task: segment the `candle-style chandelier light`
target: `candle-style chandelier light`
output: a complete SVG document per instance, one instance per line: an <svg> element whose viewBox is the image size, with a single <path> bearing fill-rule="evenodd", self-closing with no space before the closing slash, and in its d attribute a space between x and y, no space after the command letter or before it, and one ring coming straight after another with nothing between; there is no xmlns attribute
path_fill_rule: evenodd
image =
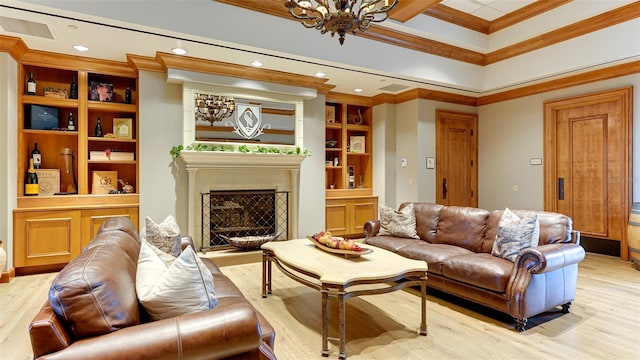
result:
<svg viewBox="0 0 640 360"><path fill-rule="evenodd" d="M196 93L195 96L195 114L196 120L202 120L210 122L213 127L214 122L219 122L228 117L232 116L236 108L235 102L233 97Z"/></svg>
<svg viewBox="0 0 640 360"><path fill-rule="evenodd" d="M339 36L339 41L342 46L344 39L345 34L350 32L354 34L358 31L366 31L372 22L381 22L387 19L390 11L397 5L398 0L287 0L285 4L289 9L289 13L295 18L300 20L304 27L319 29L322 34L330 31L332 38L336 32Z"/></svg>

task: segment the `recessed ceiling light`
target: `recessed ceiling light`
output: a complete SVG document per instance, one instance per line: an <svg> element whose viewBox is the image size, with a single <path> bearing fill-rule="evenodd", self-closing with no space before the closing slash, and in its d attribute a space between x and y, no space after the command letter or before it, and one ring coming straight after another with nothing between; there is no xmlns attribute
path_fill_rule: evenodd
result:
<svg viewBox="0 0 640 360"><path fill-rule="evenodd" d="M323 72L316 72L314 75L317 77L321 78L325 76L326 74Z"/></svg>
<svg viewBox="0 0 640 360"><path fill-rule="evenodd" d="M75 45L72 47L78 51L84 52L89 50L89 48L85 46L81 45Z"/></svg>
<svg viewBox="0 0 640 360"><path fill-rule="evenodd" d="M73 30L77 30L78 28L78 26L71 24L67 26L69 27L68 28Z"/></svg>
<svg viewBox="0 0 640 360"><path fill-rule="evenodd" d="M255 60L251 62L251 65L255 67L259 67L263 66L263 63L257 60Z"/></svg>
<svg viewBox="0 0 640 360"><path fill-rule="evenodd" d="M354 91L357 92L361 92L364 90L360 88L355 88Z"/></svg>
<svg viewBox="0 0 640 360"><path fill-rule="evenodd" d="M176 47L178 48L173 48L171 49L172 53L176 54L177 55L183 55L187 54L187 51L184 49L180 48Z"/></svg>

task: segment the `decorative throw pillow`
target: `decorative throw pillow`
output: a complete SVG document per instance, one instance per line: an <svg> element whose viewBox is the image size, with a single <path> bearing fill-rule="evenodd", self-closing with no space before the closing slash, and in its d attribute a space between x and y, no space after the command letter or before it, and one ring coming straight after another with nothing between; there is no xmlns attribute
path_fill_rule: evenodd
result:
<svg viewBox="0 0 640 360"><path fill-rule="evenodd" d="M416 219L413 204L408 204L400 210L395 210L382 204L379 208L380 229L379 230L378 235L384 235L408 238L412 238L419 239L416 229Z"/></svg>
<svg viewBox="0 0 640 360"><path fill-rule="evenodd" d="M145 228L146 240L159 249L174 256L179 256L181 249L181 245L180 230L178 225L172 215L168 215L160 224L155 223L148 215L145 220L146 224Z"/></svg>
<svg viewBox="0 0 640 360"><path fill-rule="evenodd" d="M520 250L528 247L537 246L539 237L539 222L536 215L522 219L507 208L504 212L499 223L498 231L492 249L492 255L506 259L514 262Z"/></svg>
<svg viewBox="0 0 640 360"><path fill-rule="evenodd" d="M143 240L141 246L136 275L136 290L138 299L152 320L164 319L186 314L215 308L218 302L214 290L213 276L191 247L189 245L168 267L149 243Z"/></svg>

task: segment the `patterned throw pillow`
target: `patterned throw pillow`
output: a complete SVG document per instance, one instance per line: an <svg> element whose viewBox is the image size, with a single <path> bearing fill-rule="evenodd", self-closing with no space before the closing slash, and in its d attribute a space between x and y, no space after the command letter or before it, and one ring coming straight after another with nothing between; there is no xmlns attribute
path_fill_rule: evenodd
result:
<svg viewBox="0 0 640 360"><path fill-rule="evenodd" d="M143 240L141 245L136 276L136 292L139 300L151 319L156 320L164 319L186 314L215 308L218 303L214 289L213 276L206 266L199 258L190 245L172 262L168 265L154 249L152 245Z"/></svg>
<svg viewBox="0 0 640 360"><path fill-rule="evenodd" d="M383 235L419 239L416 229L416 219L413 204L408 204L407 206L397 211L382 204L379 208L380 229L377 235Z"/></svg>
<svg viewBox="0 0 640 360"><path fill-rule="evenodd" d="M537 246L539 237L539 222L536 215L522 219L507 208L504 212L499 223L498 231L492 249L492 255L506 259L514 262L520 250L528 247Z"/></svg>
<svg viewBox="0 0 640 360"><path fill-rule="evenodd" d="M176 257L180 255L181 249L181 235L179 227L172 215L168 215L160 224L155 223L150 217L146 217L145 232L147 241L159 249Z"/></svg>

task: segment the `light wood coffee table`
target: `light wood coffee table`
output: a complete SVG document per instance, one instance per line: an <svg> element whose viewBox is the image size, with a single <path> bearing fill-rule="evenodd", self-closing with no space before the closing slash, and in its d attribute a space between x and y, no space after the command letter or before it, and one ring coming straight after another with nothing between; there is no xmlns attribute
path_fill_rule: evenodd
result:
<svg viewBox="0 0 640 360"><path fill-rule="evenodd" d="M373 249L371 253L359 257L347 258L318 249L308 239L295 239L297 240L273 241L262 245L263 254L262 273L262 297L266 298L272 291L272 262L276 265L283 273L294 280L321 292L322 296L322 356L329 356L328 340L339 340L339 359L346 359L345 322L345 303L350 297L387 293L413 286L421 286L421 322L418 334L427 335L426 312L426 297L427 263L423 261L409 259L383 249L365 245L362 246ZM339 338L330 338L328 332L328 301L329 297L338 299Z"/></svg>

